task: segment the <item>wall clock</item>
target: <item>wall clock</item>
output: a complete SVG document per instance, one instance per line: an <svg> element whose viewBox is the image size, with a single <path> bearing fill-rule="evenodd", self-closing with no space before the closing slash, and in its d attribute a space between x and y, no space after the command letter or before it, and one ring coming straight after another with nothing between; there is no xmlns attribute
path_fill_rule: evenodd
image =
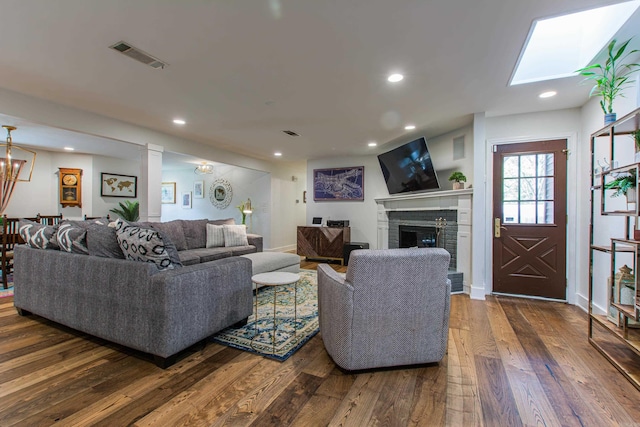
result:
<svg viewBox="0 0 640 427"><path fill-rule="evenodd" d="M81 207L81 187L82 169L63 168L59 168L59 200L62 207Z"/></svg>

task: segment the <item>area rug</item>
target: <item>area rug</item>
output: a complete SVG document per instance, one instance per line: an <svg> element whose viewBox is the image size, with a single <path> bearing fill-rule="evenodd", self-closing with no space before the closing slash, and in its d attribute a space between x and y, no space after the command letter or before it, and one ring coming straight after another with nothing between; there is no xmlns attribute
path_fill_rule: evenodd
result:
<svg viewBox="0 0 640 427"><path fill-rule="evenodd" d="M4 289L0 279L0 299L1 298L6 297L10 297L14 295L13 282L13 276L11 273L8 277L8 289ZM1 278L1 272L0 274L0 278Z"/></svg>
<svg viewBox="0 0 640 427"><path fill-rule="evenodd" d="M269 286L260 288L258 292L258 321L255 320L255 299L254 303L254 312L246 325L240 328L228 328L215 335L212 339L214 342L257 354L280 361L285 361L315 335L319 332L317 301L317 286L316 271L310 270L300 270L300 281L295 285L297 289L297 309L294 323L294 285L277 286L277 298L275 350L272 343L273 337L274 323L273 319L274 287Z"/></svg>

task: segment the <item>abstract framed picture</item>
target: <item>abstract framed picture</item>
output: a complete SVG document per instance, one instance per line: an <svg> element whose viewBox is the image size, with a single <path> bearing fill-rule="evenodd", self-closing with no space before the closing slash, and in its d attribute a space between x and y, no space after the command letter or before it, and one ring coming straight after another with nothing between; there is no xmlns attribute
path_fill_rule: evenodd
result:
<svg viewBox="0 0 640 427"><path fill-rule="evenodd" d="M182 193L181 204L182 208L187 209L191 209L192 207L192 192L188 191L190 192L184 192Z"/></svg>
<svg viewBox="0 0 640 427"><path fill-rule="evenodd" d="M364 166L356 166L354 167L347 167L323 169L314 169L313 174L314 196L314 201L364 201Z"/></svg>
<svg viewBox="0 0 640 427"><path fill-rule="evenodd" d="M193 196L194 200L196 198L200 199L204 198L204 190L205 192L204 184L204 180L194 181Z"/></svg>
<svg viewBox="0 0 640 427"><path fill-rule="evenodd" d="M135 198L137 197L137 176L132 176L108 173L101 173L101 196Z"/></svg>
<svg viewBox="0 0 640 427"><path fill-rule="evenodd" d="M161 187L161 204L176 204L176 182L162 182Z"/></svg>

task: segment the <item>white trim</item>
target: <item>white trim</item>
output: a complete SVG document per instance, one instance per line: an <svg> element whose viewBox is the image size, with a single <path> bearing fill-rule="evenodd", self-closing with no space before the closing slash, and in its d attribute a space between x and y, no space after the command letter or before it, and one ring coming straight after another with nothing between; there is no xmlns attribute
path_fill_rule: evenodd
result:
<svg viewBox="0 0 640 427"><path fill-rule="evenodd" d="M577 176L577 165L578 159L577 144L578 136L576 132L562 132L552 135L529 137L499 138L487 140L488 148L494 145L514 144L549 140L566 139L569 152L567 164L567 209L568 221L567 225L566 266L567 281L566 294L566 301L571 304L576 304L577 283L578 273L577 257L569 256L570 242L577 242L577 215L578 195L577 180L569 178ZM493 279L493 260L492 253L493 237L488 235L485 249L487 254L491 254L487 257L486 284L486 294L492 293ZM491 231L491 224L493 203L493 173L488 173L486 198L490 203L486 204L485 219L485 227ZM486 163L487 171L493 171L493 154L492 149L486 149Z"/></svg>
<svg viewBox="0 0 640 427"><path fill-rule="evenodd" d="M290 245L288 245L280 247L274 248L263 249L264 252L287 252L294 251L294 254L297 250L297 246L294 244Z"/></svg>
<svg viewBox="0 0 640 427"><path fill-rule="evenodd" d="M530 299L546 301L555 302L560 302L565 303L568 301L561 299L557 299L537 296L529 295L513 294L505 293L495 292L491 295L509 297L515 298Z"/></svg>

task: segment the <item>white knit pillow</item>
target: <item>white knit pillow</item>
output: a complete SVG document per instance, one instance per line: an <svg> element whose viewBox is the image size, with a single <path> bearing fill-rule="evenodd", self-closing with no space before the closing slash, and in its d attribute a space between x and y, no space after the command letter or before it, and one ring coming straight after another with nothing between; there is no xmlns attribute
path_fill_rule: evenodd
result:
<svg viewBox="0 0 640 427"><path fill-rule="evenodd" d="M223 226L219 225L210 224L206 224L206 248L215 247L221 247L225 246L225 242L223 230Z"/></svg>
<svg viewBox="0 0 640 427"><path fill-rule="evenodd" d="M224 244L226 247L241 246L248 246L248 241L246 233L246 225L223 225L224 240Z"/></svg>

